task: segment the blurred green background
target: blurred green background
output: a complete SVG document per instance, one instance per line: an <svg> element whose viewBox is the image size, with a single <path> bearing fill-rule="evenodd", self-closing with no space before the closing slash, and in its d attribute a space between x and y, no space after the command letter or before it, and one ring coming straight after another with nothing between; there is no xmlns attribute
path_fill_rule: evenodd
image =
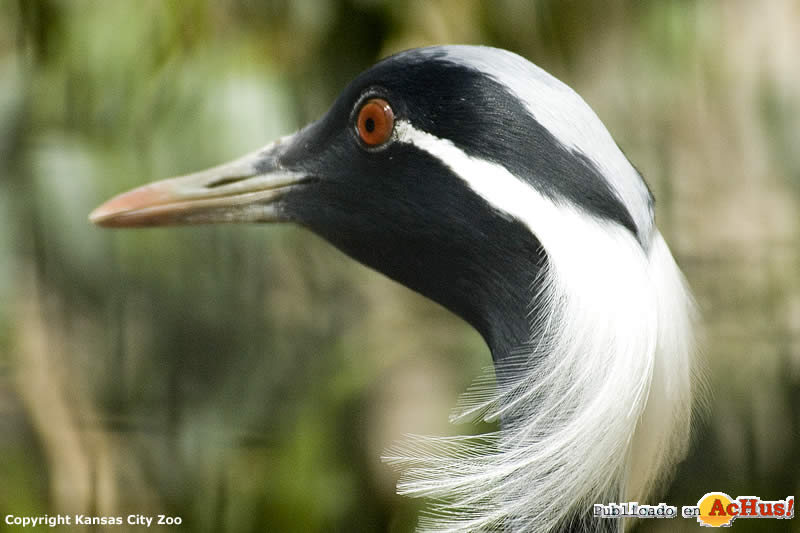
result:
<svg viewBox="0 0 800 533"><path fill-rule="evenodd" d="M396 473L380 462L381 451L407 433L454 434L487 429L447 425L448 410L491 358L478 335L446 311L346 258L316 237L297 228L252 226L106 231L88 225L87 213L110 195L147 181L200 169L245 153L320 116L349 79L392 51L435 43L484 43L514 50L554 74L584 95L656 193L659 224L695 291L705 319L704 350L711 387L710 412L664 501L674 505L694 504L709 490L774 499L800 493L800 3L795 0L741 1L535 0L403 2L386 0L184 1L1 0L0 5L0 515L161 513L183 517L183 530L205 532L411 531L422 503L395 496ZM733 527L741 531L800 531L795 521L738 520ZM695 531L698 524L680 519L641 523L638 531Z"/></svg>

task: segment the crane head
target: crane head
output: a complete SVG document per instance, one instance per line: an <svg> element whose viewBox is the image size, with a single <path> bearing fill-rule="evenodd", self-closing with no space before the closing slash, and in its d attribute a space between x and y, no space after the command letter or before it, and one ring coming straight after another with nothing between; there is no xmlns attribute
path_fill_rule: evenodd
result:
<svg viewBox="0 0 800 533"><path fill-rule="evenodd" d="M692 351L692 301L681 274L654 223L651 192L592 110L572 89L510 51L475 46L442 46L405 51L385 59L355 78L321 119L246 156L208 170L152 183L115 197L90 214L91 221L107 228L239 222L293 222L312 230L349 255L450 309L475 327L487 341L495 362L497 386L483 382L463 401L460 417L501 421L502 431L477 442L433 440L434 453L400 454L392 459L408 468L400 492L442 498L441 517L430 526L435 530L598 531L618 528L586 516L592 504L604 501L642 501L686 452L691 414Z"/></svg>

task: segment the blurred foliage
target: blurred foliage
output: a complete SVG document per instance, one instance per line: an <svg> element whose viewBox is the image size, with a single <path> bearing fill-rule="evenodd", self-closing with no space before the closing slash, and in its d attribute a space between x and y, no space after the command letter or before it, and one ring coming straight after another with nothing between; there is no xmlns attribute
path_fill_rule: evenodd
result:
<svg viewBox="0 0 800 533"><path fill-rule="evenodd" d="M228 227L104 232L86 223L87 212L110 195L152 179L193 171L247 152L320 116L349 79L381 57L404 48L448 41L490 44L517 51L573 86L595 109L656 193L660 225L690 280L705 318L710 413L665 502L692 505L706 492L717 490L774 499L798 493L800 444L800 100L800 6L793 0L762 2L536 0L400 2L386 0L178 1L6 0L0 4L0 457L0 514L88 513L111 515L167 513L181 517L189 531L411 531L421 504L394 495L395 474L379 461L381 451L406 433L449 434L487 429L446 425L449 408L490 359L479 337L448 312L347 259L314 236L295 228ZM797 521L748 521L734 524L741 531L798 531ZM693 529L693 522L640 523L641 531Z"/></svg>

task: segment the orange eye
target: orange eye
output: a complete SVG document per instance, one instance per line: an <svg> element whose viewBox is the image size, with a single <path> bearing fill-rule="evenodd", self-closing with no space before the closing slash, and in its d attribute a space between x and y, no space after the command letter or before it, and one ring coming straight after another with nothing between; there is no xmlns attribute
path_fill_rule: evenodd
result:
<svg viewBox="0 0 800 533"><path fill-rule="evenodd" d="M394 119L394 114L391 107L387 101L379 98L375 98L367 101L361 108L358 115L356 126L358 134L362 141L369 146L376 146L385 143L390 137L393 131Z"/></svg>

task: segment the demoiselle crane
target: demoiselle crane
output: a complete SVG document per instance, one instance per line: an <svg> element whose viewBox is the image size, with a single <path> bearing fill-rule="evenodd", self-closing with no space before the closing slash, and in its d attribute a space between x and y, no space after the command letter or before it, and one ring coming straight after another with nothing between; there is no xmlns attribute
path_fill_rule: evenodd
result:
<svg viewBox="0 0 800 533"><path fill-rule="evenodd" d="M622 521L591 517L593 503L644 501L666 480L687 451L692 414L693 366L693 303L682 275L654 222L653 197L640 175L623 154L597 116L574 91L530 62L506 50L474 46L438 46L406 51L383 60L350 82L323 118L242 158L204 171L149 184L113 198L90 214L91 221L107 228L216 223L295 222L320 235L348 255L437 302L463 318L481 334L491 350L495 375L478 378L459 404L453 420L499 420L499 431L473 437L420 437L393 450L388 459L403 469L399 493L433 498L432 510L419 521L424 531L621 531Z"/></svg>

